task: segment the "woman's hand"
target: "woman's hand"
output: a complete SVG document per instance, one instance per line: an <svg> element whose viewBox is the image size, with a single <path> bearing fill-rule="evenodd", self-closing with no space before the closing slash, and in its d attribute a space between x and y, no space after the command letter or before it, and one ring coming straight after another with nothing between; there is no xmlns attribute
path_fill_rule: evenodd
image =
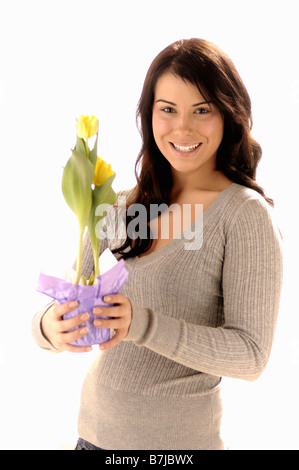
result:
<svg viewBox="0 0 299 470"><path fill-rule="evenodd" d="M96 315L110 317L107 319L97 319L93 322L95 326L101 328L109 328L115 330L115 334L112 339L100 345L100 350L107 350L117 345L127 336L132 318L132 308L129 299L122 294L107 295L103 300L109 304L113 304L112 306L102 307L97 307L92 311Z"/></svg>
<svg viewBox="0 0 299 470"><path fill-rule="evenodd" d="M71 332L68 331L79 326L87 320L89 316L88 313L83 313L70 319L63 320L62 316L78 307L78 302L70 302L62 304L54 304L45 314L42 319L41 326L43 334L56 350L60 351L79 352L87 352L93 349L90 347L82 347L71 345L70 343L86 335L87 331L87 328L79 328Z"/></svg>

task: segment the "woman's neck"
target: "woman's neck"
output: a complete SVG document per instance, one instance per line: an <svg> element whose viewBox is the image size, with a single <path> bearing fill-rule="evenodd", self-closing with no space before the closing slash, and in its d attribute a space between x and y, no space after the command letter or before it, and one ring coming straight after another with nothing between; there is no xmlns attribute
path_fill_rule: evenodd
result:
<svg viewBox="0 0 299 470"><path fill-rule="evenodd" d="M223 190L231 184L231 182L221 171L217 170L213 170L208 173L202 172L203 173L193 174L195 173L190 174L179 172L173 171L173 183L171 193L171 200L177 199L178 196L184 193L191 193L203 191L214 191L219 192Z"/></svg>

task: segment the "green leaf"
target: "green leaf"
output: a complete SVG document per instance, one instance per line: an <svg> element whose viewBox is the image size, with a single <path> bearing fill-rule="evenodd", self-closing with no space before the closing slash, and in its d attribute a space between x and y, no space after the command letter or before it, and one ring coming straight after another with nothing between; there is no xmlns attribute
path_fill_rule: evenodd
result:
<svg viewBox="0 0 299 470"><path fill-rule="evenodd" d="M111 185L115 177L115 174L112 174L106 181L104 185L95 188L92 192L92 205L88 222L88 228L90 240L92 245L93 249L98 251L99 247L99 240L96 234L96 227L99 221L105 217L105 213L96 217L96 208L101 204L114 205L117 199L116 194L111 187Z"/></svg>
<svg viewBox="0 0 299 470"><path fill-rule="evenodd" d="M94 277L94 272L93 270L89 279L88 284L89 286L94 284L95 276Z"/></svg>
<svg viewBox="0 0 299 470"><path fill-rule="evenodd" d="M95 166L97 162L97 147L98 139L98 135L97 135L93 149L90 151L89 158L92 164Z"/></svg>
<svg viewBox="0 0 299 470"><path fill-rule="evenodd" d="M86 147L84 139L81 138L77 136L77 138L75 150L80 153L84 155L86 155Z"/></svg>
<svg viewBox="0 0 299 470"><path fill-rule="evenodd" d="M64 168L62 182L62 189L65 200L77 217L81 228L86 226L89 218L90 211L92 204L92 191L91 186L94 175L94 167L85 155L74 150L73 149L72 155L68 161L66 167Z"/></svg>

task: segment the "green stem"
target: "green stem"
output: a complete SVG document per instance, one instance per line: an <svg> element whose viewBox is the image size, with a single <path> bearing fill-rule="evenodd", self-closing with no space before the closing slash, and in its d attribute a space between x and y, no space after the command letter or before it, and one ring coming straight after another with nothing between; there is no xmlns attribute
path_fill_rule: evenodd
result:
<svg viewBox="0 0 299 470"><path fill-rule="evenodd" d="M83 252L83 244L84 226L83 229L80 225L79 239L78 254L77 258L76 277L74 283L76 285L78 285L80 280L82 268Z"/></svg>
<svg viewBox="0 0 299 470"><path fill-rule="evenodd" d="M93 249L94 262L95 274L95 278L94 282L96 282L97 277L100 275L99 258L99 249Z"/></svg>
<svg viewBox="0 0 299 470"><path fill-rule="evenodd" d="M88 139L87 139L84 141L86 149L86 154L89 159L89 155L90 153L88 143Z"/></svg>

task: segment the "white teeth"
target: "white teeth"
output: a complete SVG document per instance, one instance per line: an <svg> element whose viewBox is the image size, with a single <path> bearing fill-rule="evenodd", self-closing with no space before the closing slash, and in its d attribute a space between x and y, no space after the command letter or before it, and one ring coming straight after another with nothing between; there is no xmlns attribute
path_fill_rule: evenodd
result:
<svg viewBox="0 0 299 470"><path fill-rule="evenodd" d="M190 146L181 146L173 143L173 146L178 150L184 152L188 152L193 150L197 148L200 144L200 143Z"/></svg>

